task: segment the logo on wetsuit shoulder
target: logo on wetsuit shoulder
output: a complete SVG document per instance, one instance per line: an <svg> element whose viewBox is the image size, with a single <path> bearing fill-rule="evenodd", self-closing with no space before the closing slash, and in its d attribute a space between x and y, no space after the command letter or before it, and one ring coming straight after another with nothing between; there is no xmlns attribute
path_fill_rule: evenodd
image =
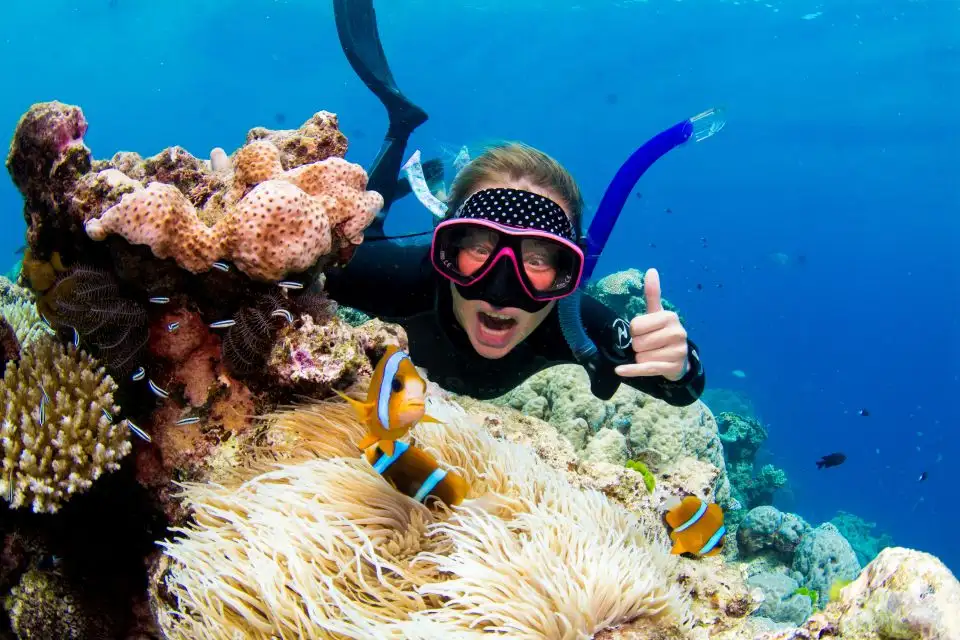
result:
<svg viewBox="0 0 960 640"><path fill-rule="evenodd" d="M621 318L617 318L612 325L615 335L616 345L621 350L626 350L631 343L631 339L629 325L626 321Z"/></svg>

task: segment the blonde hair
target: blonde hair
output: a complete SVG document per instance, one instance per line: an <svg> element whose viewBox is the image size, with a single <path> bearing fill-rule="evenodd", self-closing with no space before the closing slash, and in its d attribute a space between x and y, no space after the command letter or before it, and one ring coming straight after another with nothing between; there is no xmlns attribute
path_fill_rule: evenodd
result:
<svg viewBox="0 0 960 640"><path fill-rule="evenodd" d="M558 204L564 205L577 233L578 237L582 236L581 223L584 204L580 190L572 176L558 161L543 152L522 143L510 142L498 144L488 148L461 170L451 186L448 197L449 215L453 214L481 184L505 179L514 180L524 179L543 189L555 192L564 201Z"/></svg>

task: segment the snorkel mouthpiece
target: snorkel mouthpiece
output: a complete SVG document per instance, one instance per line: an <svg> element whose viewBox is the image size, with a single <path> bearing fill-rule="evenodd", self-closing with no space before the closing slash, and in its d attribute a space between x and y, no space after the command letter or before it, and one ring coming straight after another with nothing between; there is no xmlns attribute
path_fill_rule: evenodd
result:
<svg viewBox="0 0 960 640"><path fill-rule="evenodd" d="M591 276L620 214L629 196L642 176L654 163L673 149L689 141L700 142L712 137L726 125L721 109L710 109L678 123L656 135L635 151L620 168L609 185L591 222L586 237L584 263L581 282L587 282ZM584 330L580 309L580 289L558 302L558 315L562 332L576 359L589 373L591 381L591 390L597 398L606 399L612 396L619 384L619 378L613 372L606 376L601 375L597 347Z"/></svg>

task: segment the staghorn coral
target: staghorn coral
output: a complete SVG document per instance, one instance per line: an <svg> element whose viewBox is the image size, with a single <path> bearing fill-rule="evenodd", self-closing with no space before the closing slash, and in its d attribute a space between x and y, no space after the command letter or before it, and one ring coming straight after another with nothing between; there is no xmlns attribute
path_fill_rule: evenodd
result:
<svg viewBox="0 0 960 640"><path fill-rule="evenodd" d="M472 637L497 631L514 638L580 638L641 616L666 629L684 630L690 623L689 603L676 584L677 560L647 538L635 517L597 492L577 490L523 447L497 441L465 420L462 410L433 403L428 409L450 425L420 425L411 433L417 444L466 476L475 496L486 493L487 510L471 507L435 513L399 493L359 459L351 439L360 427L342 412L322 419L323 411L281 413L274 421L287 423L271 446L272 456L288 452L283 464L253 477L217 485L187 485L185 497L197 516L179 539L163 543L167 560L160 565L154 599L163 631L171 638L296 635L303 638Z"/></svg>
<svg viewBox="0 0 960 640"><path fill-rule="evenodd" d="M149 336L147 311L139 303L123 296L118 283L112 273L100 268L79 264L68 269L51 289L39 300L38 307L54 328L75 330L83 341L93 346L96 354L117 377L125 377L141 364Z"/></svg>
<svg viewBox="0 0 960 640"><path fill-rule="evenodd" d="M0 314L10 328L17 343L20 347L25 347L41 337L52 333L51 329L43 323L37 311L37 307L32 301L24 299L0 304Z"/></svg>
<svg viewBox="0 0 960 640"><path fill-rule="evenodd" d="M127 421L114 422L109 415L120 411L112 402L116 384L90 356L70 345L64 347L49 336L36 341L24 350L18 363L9 363L0 385L0 398L5 410L0 431L3 459L0 493L15 508L28 505L36 512L56 512L62 503L74 495L86 491L102 474L119 469L119 462L131 449Z"/></svg>
<svg viewBox="0 0 960 640"><path fill-rule="evenodd" d="M279 150L267 141L257 140L238 151L235 158L234 189L242 193L250 184L257 184L210 227L201 219L194 204L177 186L154 181L123 196L117 204L85 222L86 233L94 240L102 240L111 234L122 235L129 243L148 245L157 258L172 258L183 268L193 273L208 271L216 261L231 261L248 276L263 281L276 281L289 273L307 270L334 248L333 231L348 244L362 242L362 232L383 205L382 196L365 190L367 176L360 166L336 156L284 172L279 162Z"/></svg>

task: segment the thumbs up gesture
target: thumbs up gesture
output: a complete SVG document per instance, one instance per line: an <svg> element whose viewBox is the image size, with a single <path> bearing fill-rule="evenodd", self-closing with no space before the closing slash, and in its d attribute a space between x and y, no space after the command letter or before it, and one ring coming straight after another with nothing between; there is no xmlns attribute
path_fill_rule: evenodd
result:
<svg viewBox="0 0 960 640"><path fill-rule="evenodd" d="M644 275L644 293L646 301L646 313L638 315L630 322L632 345L635 356L633 364L619 365L615 370L618 375L626 377L647 376L663 376L675 382L684 376L689 368L687 334L675 312L664 310L662 305L659 275L656 269L651 268Z"/></svg>

